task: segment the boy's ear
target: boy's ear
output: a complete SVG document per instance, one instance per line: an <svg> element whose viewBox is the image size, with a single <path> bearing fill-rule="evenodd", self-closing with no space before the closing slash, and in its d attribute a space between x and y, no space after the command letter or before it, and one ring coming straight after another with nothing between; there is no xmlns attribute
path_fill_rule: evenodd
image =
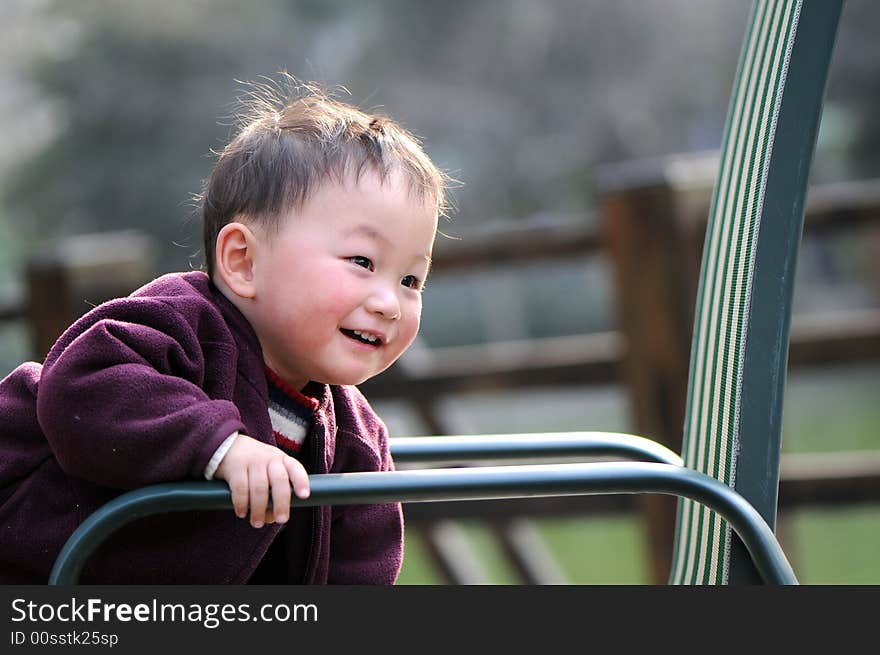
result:
<svg viewBox="0 0 880 655"><path fill-rule="evenodd" d="M247 225L237 222L233 222L225 225L218 234L216 242L215 259L215 270L229 289L238 296L242 298L253 298L255 294L254 273L254 257L256 253L257 241L255 234Z"/></svg>

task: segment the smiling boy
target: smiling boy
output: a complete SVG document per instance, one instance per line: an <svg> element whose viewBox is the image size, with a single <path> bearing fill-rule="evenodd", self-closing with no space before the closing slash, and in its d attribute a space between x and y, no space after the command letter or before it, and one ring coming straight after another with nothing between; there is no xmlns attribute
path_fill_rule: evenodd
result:
<svg viewBox="0 0 880 655"><path fill-rule="evenodd" d="M429 270L438 217L444 207L444 178L411 135L387 117L365 113L309 87L285 103L257 102L212 171L201 200L207 271L165 275L127 297L99 306L67 329L42 364L25 363L0 383L0 417L7 427L0 443L0 583L42 583L66 538L93 510L125 490L163 481L217 477L230 485L235 513L206 512L139 519L116 533L88 563L81 581L109 583L394 583L402 563L403 525L400 504L297 509L290 496L308 497L308 474L393 470L385 426L355 386L391 366L412 343L419 329L422 289Z"/></svg>

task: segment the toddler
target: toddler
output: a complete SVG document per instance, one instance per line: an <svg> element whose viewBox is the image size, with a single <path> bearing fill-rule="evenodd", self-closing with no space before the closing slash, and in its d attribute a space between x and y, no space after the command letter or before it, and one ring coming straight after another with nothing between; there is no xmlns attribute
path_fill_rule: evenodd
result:
<svg viewBox="0 0 880 655"><path fill-rule="evenodd" d="M126 297L100 305L73 324L57 341L42 364L23 363L0 384L0 584L45 583L55 558L74 529L102 504L127 490L158 482L220 478L230 486L235 513L211 511L143 517L118 530L92 557L81 576L81 583L299 583L392 584L403 561L403 524L400 504L299 508L290 498L309 496L308 474L393 470L385 426L355 386L391 366L411 344L419 329L422 290L429 271L438 217L444 210L445 178L409 132L387 117L366 113L308 86L280 103L258 98L212 170L201 199L206 271L164 275Z"/></svg>

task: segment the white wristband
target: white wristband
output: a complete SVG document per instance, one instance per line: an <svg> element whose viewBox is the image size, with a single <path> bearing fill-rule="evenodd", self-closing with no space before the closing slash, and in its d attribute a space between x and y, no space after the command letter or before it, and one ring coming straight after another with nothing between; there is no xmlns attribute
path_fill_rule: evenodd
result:
<svg viewBox="0 0 880 655"><path fill-rule="evenodd" d="M224 440L214 453L209 461L205 470L204 475L207 480L212 480L215 473L225 455L232 445L235 439L239 434L237 430Z"/></svg>

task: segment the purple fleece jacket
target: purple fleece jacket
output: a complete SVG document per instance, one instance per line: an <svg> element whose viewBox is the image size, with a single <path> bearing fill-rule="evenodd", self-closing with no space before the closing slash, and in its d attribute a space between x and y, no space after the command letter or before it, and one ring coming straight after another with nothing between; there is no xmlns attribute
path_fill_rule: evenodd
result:
<svg viewBox="0 0 880 655"><path fill-rule="evenodd" d="M165 275L125 298L104 303L77 321L58 340L42 365L26 362L0 382L0 584L43 584L65 540L88 515L123 491L161 482L201 479L211 455L228 435L237 430L261 441L275 444L268 412L268 391L260 345L248 321L201 272ZM230 510L170 514L139 519L116 532L91 558L80 581L85 584L240 584L248 581L275 538L270 576L279 583L393 584L402 563L403 525L400 504L296 508L286 529L273 525L256 530ZM310 434L310 473L393 470L385 426L355 387L314 385L320 404Z"/></svg>

